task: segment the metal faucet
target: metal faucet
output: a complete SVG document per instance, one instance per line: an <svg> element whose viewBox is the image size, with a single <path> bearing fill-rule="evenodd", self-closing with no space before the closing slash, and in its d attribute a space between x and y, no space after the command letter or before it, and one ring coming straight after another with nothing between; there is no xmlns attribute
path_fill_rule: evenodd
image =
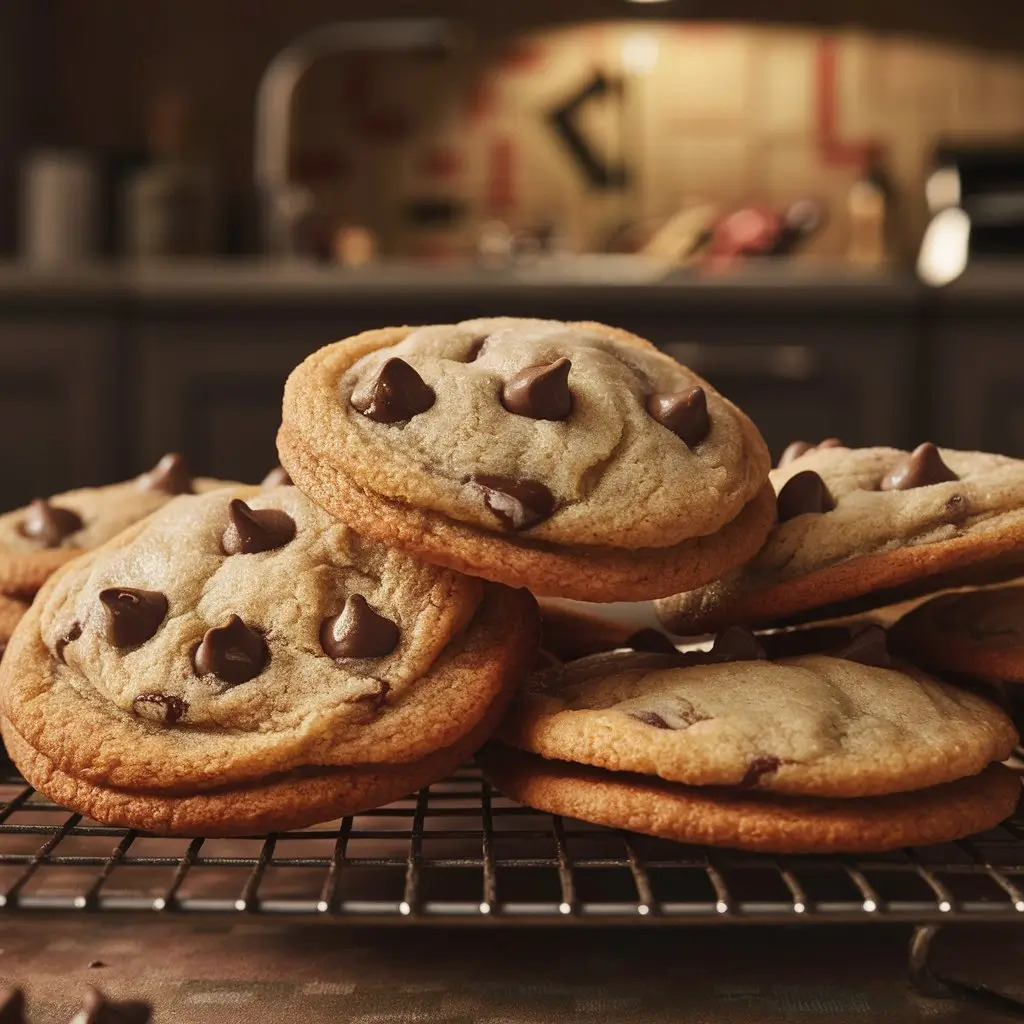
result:
<svg viewBox="0 0 1024 1024"><path fill-rule="evenodd" d="M260 207L261 233L264 253L280 256L296 255L294 228L296 221L310 209L313 200L309 190L289 182L290 143L292 103L296 86L308 69L323 57L350 52L437 51L449 53L456 49L459 34L453 22L442 19L395 19L335 23L322 26L295 39L275 56L264 72L257 90L254 150L254 179Z"/></svg>

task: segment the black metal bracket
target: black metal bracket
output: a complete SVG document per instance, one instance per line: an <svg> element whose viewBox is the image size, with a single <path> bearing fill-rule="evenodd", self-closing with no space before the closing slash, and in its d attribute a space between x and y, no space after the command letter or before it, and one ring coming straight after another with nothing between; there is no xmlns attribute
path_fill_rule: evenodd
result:
<svg viewBox="0 0 1024 1024"><path fill-rule="evenodd" d="M615 165L602 160L582 134L575 120L577 113L587 102L609 95L622 97L624 89L623 80L610 78L598 71L591 80L559 106L549 112L548 117L556 133L568 149L591 186L603 190L622 189L628 182L628 172L623 160Z"/></svg>
<svg viewBox="0 0 1024 1024"><path fill-rule="evenodd" d="M1011 1019L1024 1020L1024 1002L984 986L972 984L947 978L935 973L930 966L930 957L934 940L940 929L940 925L925 925L914 928L909 947L909 970L910 980L921 993L934 998L959 1000L1003 1015Z"/></svg>

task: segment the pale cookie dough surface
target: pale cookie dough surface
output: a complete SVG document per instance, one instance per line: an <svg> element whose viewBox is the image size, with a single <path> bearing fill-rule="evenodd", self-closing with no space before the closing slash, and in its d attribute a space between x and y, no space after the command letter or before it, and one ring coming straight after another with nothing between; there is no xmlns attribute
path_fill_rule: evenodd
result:
<svg viewBox="0 0 1024 1024"><path fill-rule="evenodd" d="M1004 587L992 589L941 595L921 605L903 617L889 632L893 648L923 667L940 672L959 672L998 682L1024 683L1024 587Z"/></svg>
<svg viewBox="0 0 1024 1024"><path fill-rule="evenodd" d="M754 624L802 620L798 613L823 608L838 615L872 608L871 594L879 594L875 605L888 604L931 588L968 581L973 570L979 579L1024 573L1024 560L1012 554L1024 546L1024 461L988 453L939 449L942 460L957 478L901 490L880 490L882 480L909 457L907 452L890 448L851 449L832 447L812 450L769 474L777 494L799 473L816 473L824 483L834 507L826 511L811 511L778 523L759 552L748 564L711 584L658 602L658 613L667 626L680 633L714 629L731 622Z"/></svg>
<svg viewBox="0 0 1024 1024"><path fill-rule="evenodd" d="M985 699L932 679L909 667L901 671L818 654L774 661L735 661L719 664L685 665L685 656L615 653L586 658L536 673L523 687L498 734L503 742L546 757L654 776L684 784L738 786L789 794L849 797L885 794L927 787L979 772L991 762L1008 758L1018 735L1007 715Z"/></svg>
<svg viewBox="0 0 1024 1024"><path fill-rule="evenodd" d="M508 797L545 812L683 842L771 853L838 853L877 852L953 841L993 827L1013 813L1022 789L1016 773L1001 765L992 765L977 775L910 793L852 799L789 797L680 786L652 778L551 761L491 742L478 756L487 777Z"/></svg>
<svg viewBox="0 0 1024 1024"><path fill-rule="evenodd" d="M554 496L554 512L515 536L552 543L636 548L672 546L688 538L712 534L737 517L764 484L770 461L764 442L749 419L696 375L638 338L602 325L499 318L436 326L370 332L327 347L309 357L288 379L283 414L284 430L295 436L316 460L330 464L361 488L490 532L504 533L500 518L489 507L474 477L487 476L541 483ZM373 382L384 363L395 357L405 360L435 394L432 406L398 423L378 423L352 406L351 397ZM567 381L573 406L565 419L551 420L513 414L502 405L502 387L522 371L566 357L572 362ZM693 448L647 413L645 404L650 394L686 391L696 387L705 389L710 429ZM284 449L281 457L301 487L300 469Z"/></svg>
<svg viewBox="0 0 1024 1024"><path fill-rule="evenodd" d="M364 540L310 503L293 486L269 489L235 488L179 498L145 522L60 571L44 588L0 667L0 708L21 736L68 774L119 787L165 790L223 785L307 765L411 762L452 743L469 731L519 668L531 666L537 643L533 598L422 563ZM373 655L331 658L323 645L323 623L343 613L356 598L387 622L394 649ZM220 672L200 672L200 650L208 631L223 627L238 615L264 664L248 680L231 682ZM167 606L149 638L126 648L114 642L111 612L99 595L116 587L162 594ZM231 499L243 499L254 512L284 514L294 525L294 535L266 551L224 553ZM229 667L238 654L229 644L224 653Z"/></svg>
<svg viewBox="0 0 1024 1024"><path fill-rule="evenodd" d="M33 508L25 507L0 515L0 593L30 599L57 568L88 550L94 549L165 505L183 488L198 493L233 485L232 481L191 477L180 456L168 455L153 470L134 479L111 485L76 489L45 499L48 514L66 522L50 536L33 535L25 528L31 523ZM161 468L165 473L163 481L152 479L161 475ZM69 517L74 521L70 526L66 521Z"/></svg>

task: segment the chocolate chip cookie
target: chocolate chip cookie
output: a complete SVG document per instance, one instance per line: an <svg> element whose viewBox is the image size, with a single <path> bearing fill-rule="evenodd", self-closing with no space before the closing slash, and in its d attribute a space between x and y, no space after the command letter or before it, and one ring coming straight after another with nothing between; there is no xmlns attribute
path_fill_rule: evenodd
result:
<svg viewBox="0 0 1024 1024"><path fill-rule="evenodd" d="M1017 733L1003 712L978 696L933 679L909 666L888 666L882 631L876 627L833 652L768 660L759 639L735 627L719 635L711 651L671 655L619 652L589 657L536 673L516 698L498 734L505 743L546 757L583 763L616 771L638 772L689 785L723 785L805 796L859 797L923 788L973 774L1010 755Z"/></svg>
<svg viewBox="0 0 1024 1024"><path fill-rule="evenodd" d="M1006 713L983 698L937 681L910 667L891 665L883 631L876 626L845 637L828 652L769 660L759 638L735 626L717 637L711 650L671 654L610 653L535 672L518 694L495 739L481 755L485 769L505 793L540 809L680 840L778 851L863 850L947 840L993 824L1012 812L1020 787L1013 774L988 767L1009 755L1018 737Z"/></svg>
<svg viewBox="0 0 1024 1024"><path fill-rule="evenodd" d="M444 566L548 595L599 601L646 599L710 580L753 555L774 520L774 500L766 481L770 461L763 440L746 416L694 374L637 337L602 325L504 318L438 326L370 331L317 351L293 372L286 386L278 448L282 463L299 488L327 510L362 533Z"/></svg>
<svg viewBox="0 0 1024 1024"><path fill-rule="evenodd" d="M829 443L789 457L770 476L777 493L778 523L757 555L748 564L703 587L657 602L657 611L667 628L682 635L700 633L734 623L750 625L780 625L852 614L954 586L1009 580L1024 573L1024 461L989 453L953 451L923 444L910 452L889 448L849 449Z"/></svg>
<svg viewBox="0 0 1024 1024"><path fill-rule="evenodd" d="M44 499L36 499L27 507L0 515L0 594L29 599L57 567L108 540L129 526L147 516L178 494L199 492L225 486L227 482L193 477L181 455L173 453L163 457L152 470L130 481L100 487L78 489Z"/></svg>
<svg viewBox="0 0 1024 1024"><path fill-rule="evenodd" d="M362 538L311 504L296 488L232 488L179 498L111 541L59 570L41 591L0 662L0 711L5 742L16 764L38 790L96 819L142 828L209 835L295 827L394 799L456 767L492 730L515 682L534 663L538 641L536 605L531 595L434 567Z"/></svg>
<svg viewBox="0 0 1024 1024"><path fill-rule="evenodd" d="M486 774L503 794L528 806L554 814L682 842L779 854L867 853L949 842L993 827L1013 813L1022 789L1016 772L995 763L974 776L913 792L851 799L763 796L742 791L681 786L643 775L616 772L550 760L491 742L477 756Z"/></svg>
<svg viewBox="0 0 1024 1024"><path fill-rule="evenodd" d="M30 605L26 602L0 596L0 657L1 659L15 627L24 615Z"/></svg>
<svg viewBox="0 0 1024 1024"><path fill-rule="evenodd" d="M960 673L998 683L1024 684L1024 586L1010 586L990 589L940 595L920 605L897 622L890 631L891 645L908 659L931 671Z"/></svg>

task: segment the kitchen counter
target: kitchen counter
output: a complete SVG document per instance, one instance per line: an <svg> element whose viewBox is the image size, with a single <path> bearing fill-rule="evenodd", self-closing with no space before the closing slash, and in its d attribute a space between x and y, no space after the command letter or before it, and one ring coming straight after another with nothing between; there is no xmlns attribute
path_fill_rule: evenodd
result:
<svg viewBox="0 0 1024 1024"><path fill-rule="evenodd" d="M400 297L419 303L450 303L464 297L491 302L557 299L559 303L614 302L627 306L751 302L761 305L790 305L794 300L816 306L871 302L886 305L912 303L920 290L911 275L895 271L858 273L847 268L794 263L751 265L731 274L705 274L625 257L583 257L498 270L471 267L430 267L397 263L350 270L312 264L245 261L204 261L145 266L97 265L41 271L15 263L0 263L0 305L46 302L125 304L273 304L362 305Z"/></svg>
<svg viewBox="0 0 1024 1024"><path fill-rule="evenodd" d="M411 927L384 929L292 924L241 914L234 918L151 920L86 915L3 917L0 981L26 987L32 1021L68 1021L89 983L114 998L143 998L154 1004L154 1024L248 1024L252 1021L354 1021L363 1024L568 1024L593 1021L644 1024L651 1022L712 1021L722 1024L818 1024L861 1021L895 1024L939 1020L955 1024L993 1024L1007 1018L963 1003L931 999L914 990L905 979L908 929L895 926L779 929L758 926L715 929L490 929L466 931ZM952 929L937 940L936 968L950 975L1019 994L1024 931L1010 928Z"/></svg>

